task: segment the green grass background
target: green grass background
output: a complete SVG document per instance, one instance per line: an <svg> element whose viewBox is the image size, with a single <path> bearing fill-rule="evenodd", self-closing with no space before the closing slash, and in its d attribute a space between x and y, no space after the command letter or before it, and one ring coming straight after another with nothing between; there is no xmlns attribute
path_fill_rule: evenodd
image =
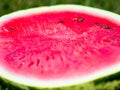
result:
<svg viewBox="0 0 120 90"><path fill-rule="evenodd" d="M0 16L19 10L26 9L34 7L44 6L48 6L60 4L75 4L89 6L97 8L103 9L114 12L120 14L120 0L0 0ZM120 73L117 74L117 75L109 77L110 78L105 78L103 81L103 79L96 82L91 82L87 84L85 84L81 86L77 85L79 86L73 86L69 88L64 88L60 89L56 88L57 89L51 89L54 90L120 90ZM23 90L11 85L12 84L5 83L4 81L0 80L0 90ZM44 90L49 90L47 89L46 89Z"/></svg>

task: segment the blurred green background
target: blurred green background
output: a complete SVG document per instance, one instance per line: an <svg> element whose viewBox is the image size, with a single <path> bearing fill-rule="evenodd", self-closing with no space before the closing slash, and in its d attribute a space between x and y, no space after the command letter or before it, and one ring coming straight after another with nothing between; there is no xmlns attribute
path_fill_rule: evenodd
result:
<svg viewBox="0 0 120 90"><path fill-rule="evenodd" d="M120 0L0 0L0 16L11 12L19 10L24 9L35 7L43 6L47 6L59 4L73 4L84 5L94 7L103 9L107 10L120 14Z"/></svg>
<svg viewBox="0 0 120 90"><path fill-rule="evenodd" d="M48 6L60 4L75 4L89 6L97 8L103 9L114 12L120 14L120 0L0 0L0 16L19 10L35 7L44 6ZM68 88L63 88L62 90L120 90L120 73L116 74L118 75L112 76L109 78L105 78L103 82L103 80L98 82L93 82L80 86L75 86ZM0 80L0 90L23 90L18 88L17 88L13 86L10 84L3 82L5 81ZM60 90L62 89L52 89L55 90Z"/></svg>

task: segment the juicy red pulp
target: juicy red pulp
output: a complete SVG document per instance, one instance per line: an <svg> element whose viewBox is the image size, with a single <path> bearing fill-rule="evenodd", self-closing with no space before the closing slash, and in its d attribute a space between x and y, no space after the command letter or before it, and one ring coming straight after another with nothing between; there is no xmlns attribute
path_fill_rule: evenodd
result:
<svg viewBox="0 0 120 90"><path fill-rule="evenodd" d="M0 27L0 54L1 58L0 65L4 64L4 68L5 67L12 72L23 75L24 76L28 76L45 79L49 79L66 77L87 75L88 74L112 65L120 61L120 59L116 59L120 54L120 29L117 24L114 23L106 19L82 13L65 11L66 12L55 12L32 15L24 17L16 18L11 20Z"/></svg>

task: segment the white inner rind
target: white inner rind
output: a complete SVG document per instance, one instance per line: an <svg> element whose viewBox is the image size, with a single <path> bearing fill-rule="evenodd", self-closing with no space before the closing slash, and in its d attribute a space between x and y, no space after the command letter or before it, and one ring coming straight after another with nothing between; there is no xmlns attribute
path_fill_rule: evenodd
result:
<svg viewBox="0 0 120 90"><path fill-rule="evenodd" d="M120 60L118 60L119 62L107 68L103 68L103 70L98 70L98 72L95 72L85 76L73 78L72 77L68 79L64 79L48 80L40 80L32 78L28 78L16 75L13 74L5 69L6 68L0 67L0 76L14 82L22 84L29 86L38 87L54 87L69 86L71 85L84 83L92 80L98 79L98 78L106 76L117 72L120 71ZM7 15L2 16L1 18L0 16L0 26L7 22L8 21L14 18L16 18L24 16L28 16L34 14L48 12L67 11L65 10L70 11L74 11L81 12L94 15L96 16L103 17L112 21L113 22L118 23L116 24L120 25L120 16L114 13L103 10L101 10L89 7L77 5L55 5L57 6L42 7L36 8L25 10L18 11ZM120 59L120 57L117 58Z"/></svg>

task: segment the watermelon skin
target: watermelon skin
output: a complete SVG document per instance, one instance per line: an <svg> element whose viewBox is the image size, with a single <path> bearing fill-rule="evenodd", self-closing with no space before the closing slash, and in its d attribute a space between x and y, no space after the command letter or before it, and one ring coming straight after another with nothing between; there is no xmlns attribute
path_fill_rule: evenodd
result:
<svg viewBox="0 0 120 90"><path fill-rule="evenodd" d="M19 85L19 84L18 83L18 85Z"/></svg>
<svg viewBox="0 0 120 90"><path fill-rule="evenodd" d="M106 76L107 77L100 78L96 80L81 84L64 87L52 88L39 88L27 86L22 85L18 83L13 82L5 79L6 78L0 78L0 85L3 87L0 87L0 90L7 90L5 89L10 90L119 90L120 88L120 72L110 75Z"/></svg>

